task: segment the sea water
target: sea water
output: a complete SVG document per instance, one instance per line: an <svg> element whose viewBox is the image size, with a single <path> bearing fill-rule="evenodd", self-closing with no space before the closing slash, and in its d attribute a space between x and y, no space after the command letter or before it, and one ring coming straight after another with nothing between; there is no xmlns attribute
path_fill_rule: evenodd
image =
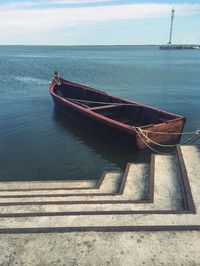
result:
<svg viewBox="0 0 200 266"><path fill-rule="evenodd" d="M123 170L128 162L150 162L150 151L138 153L133 150L123 149L117 145L110 145L107 140L102 138L94 132L87 129L56 111L51 97L49 93L49 82L52 78L55 68L59 71L60 75L66 79L87 85L127 99L136 101L185 116L187 120L184 131L194 131L200 127L200 50L159 50L158 46L16 46L0 46L0 176L0 180L39 180L62 179L98 179L104 170Z"/></svg>

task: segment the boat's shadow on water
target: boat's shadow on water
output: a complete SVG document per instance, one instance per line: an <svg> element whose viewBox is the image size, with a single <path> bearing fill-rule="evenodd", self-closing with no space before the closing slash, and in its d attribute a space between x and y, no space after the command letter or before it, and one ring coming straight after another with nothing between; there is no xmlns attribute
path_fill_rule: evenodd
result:
<svg viewBox="0 0 200 266"><path fill-rule="evenodd" d="M72 135L78 141L80 141L94 151L94 153L99 154L103 158L113 164L122 169L124 169L128 162L143 163L150 163L151 151L147 150L141 152L137 151L131 146L123 146L118 143L104 137L99 134L93 129L84 125L78 121L74 118L68 116L60 112L55 108L54 109L53 116L53 120L61 127Z"/></svg>

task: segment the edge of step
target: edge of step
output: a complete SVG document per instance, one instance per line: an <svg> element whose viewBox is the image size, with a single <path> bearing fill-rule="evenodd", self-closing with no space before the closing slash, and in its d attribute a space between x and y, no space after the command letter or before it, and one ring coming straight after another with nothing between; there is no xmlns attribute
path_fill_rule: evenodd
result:
<svg viewBox="0 0 200 266"><path fill-rule="evenodd" d="M138 214L142 213L145 214L152 213L156 214L160 213L164 214L171 214L186 213L185 205L183 205L182 199L184 191L181 189L179 189L179 182L181 177L178 171L178 168L175 155L152 155L151 165L152 165L151 177L148 179L150 196L148 202L143 202L140 206L138 201L137 204L129 205L124 204L118 205L114 203L109 206L102 207L98 204L94 204L90 207L84 202L80 205L75 206L75 205L69 206L71 205L57 207L53 204L48 207L41 207L37 204L33 204L32 207L25 207L15 206L7 207L10 209L6 214L6 207L3 208L0 205L1 213L0 217L4 216L9 217L16 216L14 217L31 216L44 216L83 215L91 215L114 214ZM173 198L172 193L178 193L178 197ZM162 185L167 188L167 192L163 191ZM162 160L161 169L158 169L161 162ZM168 181L168 176L171 172L171 176ZM166 168L166 173L161 170ZM145 181L141 179L135 181ZM173 203L173 199L176 199L175 203ZM162 157L166 157L163 159Z"/></svg>
<svg viewBox="0 0 200 266"><path fill-rule="evenodd" d="M114 171L104 171L101 176L97 184L96 188L87 189L87 190L81 188L73 189L73 191L70 189L48 190L50 189L40 190L42 194L38 194L38 190L34 190L12 191L0 191L0 198L19 198L24 197L22 198L33 197L45 197L60 196L58 197L67 196L83 196L96 195L98 196L103 195L101 196L119 193L120 190L123 177L121 172L116 170L116 171L112 170Z"/></svg>
<svg viewBox="0 0 200 266"><path fill-rule="evenodd" d="M0 192L9 191L7 192L24 191L31 191L52 190L75 190L79 188L84 189L97 189L101 178L98 180L86 180L88 179L80 180L62 180L46 181L48 180L42 181L4 181L0 182ZM17 188L15 187L20 187L22 186L25 185L25 188ZM41 185L47 185L47 187L41 187ZM11 187L13 186L16 188L8 188ZM68 185L67 186L67 187L64 186ZM28 187L32 186L31 187L31 188Z"/></svg>
<svg viewBox="0 0 200 266"><path fill-rule="evenodd" d="M84 195L80 197L88 197L88 201L87 199L81 200L76 200L81 196L79 195L75 195L71 196L70 194L56 195L50 195L52 194L46 195L33 195L26 197L22 196L8 197L0 196L0 198L3 200L0 202L0 206L11 205L18 205L45 204L54 204L52 203L59 204L81 204L84 202L88 204L96 203L96 202L101 204L108 203L116 202L121 203L128 202L126 203L143 202L147 202L148 200L149 199L135 200L128 200L122 199L116 200L118 199L112 200L111 196L112 197L123 196L124 194L124 190L126 189L127 179L129 174L130 168L133 164L132 163L128 163L126 167L125 171L122 177L120 187L118 192L116 193L105 195L106 194L100 195L95 195L93 196L92 194L88 195L88 196L84 194ZM45 201L41 200L37 201L32 201L34 202L28 201L32 198L40 198L38 199L46 198L50 199L49 201ZM99 199L95 200L95 198L91 201L92 197L97 197L100 196L106 196L110 199ZM71 197L74 199L70 201L70 200L66 201L63 199L67 197ZM144 168L148 166L149 165L143 164L139 165L139 166ZM17 202L16 202L14 198L18 198L21 200ZM3 199L9 199L10 202L5 202L7 201ZM153 173L150 173L150 176L153 177ZM23 198L27 198L27 201L24 201ZM152 199L149 200L152 201ZM53 199L55 198L56 200Z"/></svg>

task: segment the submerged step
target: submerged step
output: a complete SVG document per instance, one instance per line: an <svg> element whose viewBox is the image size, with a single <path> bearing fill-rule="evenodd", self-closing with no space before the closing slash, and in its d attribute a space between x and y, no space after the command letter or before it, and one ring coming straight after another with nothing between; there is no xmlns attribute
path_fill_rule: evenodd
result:
<svg viewBox="0 0 200 266"><path fill-rule="evenodd" d="M117 231L160 230L158 231L167 230L200 230L200 175L199 177L200 169L199 158L194 162L186 159L186 169L188 164L189 166L188 177L196 208L196 213L182 212L163 213L149 212L148 213L144 212L139 213L107 214L98 213L91 215L91 213L71 215L62 214L58 215L50 215L42 217L8 217L0 218L0 233L9 233L14 232L18 233L37 232L50 232L93 231Z"/></svg>
<svg viewBox="0 0 200 266"><path fill-rule="evenodd" d="M3 197L19 197L17 196L30 197L31 195L40 197L42 196L57 195L55 196L62 195L71 195L98 194L105 193L103 194L109 193L107 194L113 193L117 193L120 187L121 180L123 175L119 172L115 171L111 171L109 172L104 172L101 177L96 187L96 188L87 189L83 188L75 189L71 189L47 190L35 190L15 191L0 191L0 198Z"/></svg>
<svg viewBox="0 0 200 266"><path fill-rule="evenodd" d="M4 192L12 191L10 192L17 191L31 191L38 190L36 191L45 190L50 190L77 189L81 188L82 189L86 189L97 188L98 184L98 180L68 180L64 181L59 180L57 181L16 181L0 182L0 192Z"/></svg>
<svg viewBox="0 0 200 266"><path fill-rule="evenodd" d="M140 192L138 195L144 195L147 191L152 192L153 199L150 199L150 201L145 203L140 203L140 200L136 203L117 203L115 202L107 204L97 204L99 203L91 204L87 204L83 202L80 204L55 204L45 205L33 203L33 205L21 206L22 205L12 206L0 206L0 212L2 216L6 214L12 214L16 213L16 215L21 213L23 215L48 215L64 213L71 215L77 213L82 214L93 213L95 214L104 212L104 214L112 212L113 213L131 213L158 211L180 211L184 210L184 203L183 198L184 198L180 172L178 168L178 164L176 160L175 156L167 156L157 155L152 157L151 166L153 170L150 178L150 182L147 181L147 176L140 179L135 180L136 184L140 183ZM151 187L144 190L144 183L148 185ZM131 176L131 170L129 172ZM139 186L137 184L137 189ZM132 171L134 171L133 167Z"/></svg>
<svg viewBox="0 0 200 266"><path fill-rule="evenodd" d="M123 177L119 192L113 195L112 194L107 196L87 195L83 196L77 195L71 196L66 194L61 196L59 195L47 195L43 196L37 195L30 195L26 197L19 195L15 197L0 197L0 204L10 203L15 205L20 204L29 204L32 202L44 202L48 203L54 202L59 203L66 202L66 204L72 202L75 204L80 204L84 202L88 203L99 202L106 203L106 202L135 201L146 200L147 196L148 183L149 173L149 165L143 164L145 165L128 164Z"/></svg>
<svg viewBox="0 0 200 266"><path fill-rule="evenodd" d="M0 218L0 233L13 232L46 232L83 231L104 231L137 230L200 230L200 173L200 166L199 159L200 151L199 147L195 152L195 156L191 157L190 151L183 148L183 158L187 173L189 187L186 187L187 193L190 188L195 205L196 213L184 212L161 213L151 212L146 213L145 211L137 214L124 213L122 214L98 214L92 215L89 213L72 215L70 216L65 214L55 215L51 215L43 217L14 217ZM41 206L43 209L44 205Z"/></svg>

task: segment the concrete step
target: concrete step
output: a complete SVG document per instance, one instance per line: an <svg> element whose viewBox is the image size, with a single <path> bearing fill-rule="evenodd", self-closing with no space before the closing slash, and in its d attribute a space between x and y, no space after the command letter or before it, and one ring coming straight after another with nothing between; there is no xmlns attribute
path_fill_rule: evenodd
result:
<svg viewBox="0 0 200 266"><path fill-rule="evenodd" d="M155 164L154 191L154 208L159 210L160 209L179 210L183 210L185 206L184 205L184 198L185 198L184 194L182 178L177 159L175 155L156 155L155 158L156 163Z"/></svg>
<svg viewBox="0 0 200 266"><path fill-rule="evenodd" d="M77 195L72 196L67 194L59 195L60 194L50 195L30 195L28 196L18 195L10 197L2 196L0 198L0 205L7 205L12 204L16 205L19 204L23 205L37 203L42 203L47 204L52 203L56 203L56 204L65 202L67 204L83 204L81 203L89 204L98 202L103 203L108 203L129 201L133 202L137 201L146 200L148 196L148 189L149 189L148 185L149 173L150 173L149 169L149 165L143 164L145 165L128 164L127 166L121 182L120 189L118 193L112 194L106 196L98 195L100 196L94 195L87 195L83 196Z"/></svg>
<svg viewBox="0 0 200 266"><path fill-rule="evenodd" d="M31 195L38 196L47 196L54 195L58 196L66 195L66 194L70 196L75 195L88 195L92 194L94 195L98 194L99 195L103 193L103 195L115 193L119 192L120 186L122 179L122 174L118 171L112 171L108 172L104 172L101 177L96 186L96 188L87 189L83 188L76 189L54 190L53 189L49 190L44 189L44 190L38 189L40 190L31 190L31 186L29 190L25 190L9 191L3 190L5 191L0 191L0 198L19 197L17 196L30 197Z"/></svg>
<svg viewBox="0 0 200 266"><path fill-rule="evenodd" d="M35 232L47 232L82 231L122 231L155 230L200 230L200 196L199 198L200 190L200 148L191 148L191 149L183 147L179 151L179 157L183 157L180 160L181 171L184 175L184 190L187 197L186 201L188 201L188 197L191 191L190 197L194 202L195 209L193 211L189 210L180 212L168 212L152 211L148 212L143 211L139 213L122 213L114 214L110 213L106 214L100 213L96 213L90 214L90 213L71 215L62 214L58 215L49 215L41 217L12 217L0 218L0 232L5 233L18 232L16 233ZM191 202L188 202L188 206L191 206ZM186 171L184 173L184 167Z"/></svg>
<svg viewBox="0 0 200 266"><path fill-rule="evenodd" d="M184 185L185 183L184 190L187 199L185 202L187 206L187 208L192 210L192 208L195 213L195 208L196 208L200 207L200 198L198 194L200 191L198 187L199 186L200 172L200 145L195 145L193 146L189 145L185 146L185 145L177 148L178 155L180 167L182 168L182 174L184 178ZM195 200L195 205L194 203Z"/></svg>
<svg viewBox="0 0 200 266"><path fill-rule="evenodd" d="M65 214L72 215L76 213L83 214L90 213L90 215L93 211L96 215L97 212L102 213L100 212L107 213L105 212L134 213L144 211L148 212L155 211L160 211L164 210L169 211L179 211L184 210L184 194L181 183L181 177L180 172L178 169L177 162L175 156L163 156L157 155L153 156L151 164L154 170L152 174L149 191L153 191L148 202L144 203L137 202L137 204L131 203L112 203L104 205L96 203L94 204L85 204L84 202L81 204L58 204L60 205L53 204L47 205L37 204L33 203L32 205L23 206L19 205L11 206L0 206L0 210L1 216L15 214L19 216L20 214L23 216L40 215ZM141 182L147 183L147 179L145 177Z"/></svg>
<svg viewBox="0 0 200 266"><path fill-rule="evenodd" d="M114 214L110 213L106 214L102 213L85 213L73 215L61 214L59 215L55 214L39 217L9 217L0 218L0 233L14 233L37 232L53 232L86 231L119 231L158 230L200 230L200 162L200 147L189 148L181 147L179 150L180 163L182 175L185 179L184 183L184 190L187 198L186 201L191 208L192 202L188 202L188 198L194 201L194 210L189 209L185 211L167 213L158 211L158 212L149 211L148 213L144 211L137 213L122 213Z"/></svg>
<svg viewBox="0 0 200 266"><path fill-rule="evenodd" d="M0 182L0 192L5 192L26 191L32 191L37 190L35 191L48 190L64 190L64 189L68 190L79 189L79 188L83 189L87 189L98 188L98 180L68 180L64 181L62 180L59 180L55 181L16 181Z"/></svg>

